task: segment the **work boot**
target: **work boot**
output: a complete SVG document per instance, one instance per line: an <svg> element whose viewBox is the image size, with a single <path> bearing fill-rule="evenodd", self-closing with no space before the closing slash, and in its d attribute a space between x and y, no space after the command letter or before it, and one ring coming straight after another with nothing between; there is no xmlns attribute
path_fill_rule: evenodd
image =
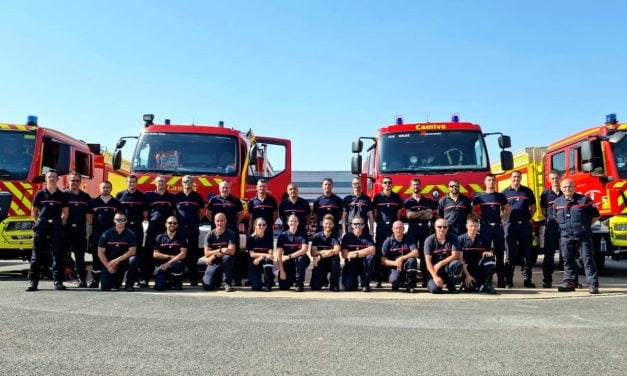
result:
<svg viewBox="0 0 627 376"><path fill-rule="evenodd" d="M149 287L148 281L146 280L140 280L139 283L139 287L144 288Z"/></svg>
<svg viewBox="0 0 627 376"><path fill-rule="evenodd" d="M30 292L37 291L38 289L38 282L34 281L30 281L29 287L24 291Z"/></svg>
<svg viewBox="0 0 627 376"><path fill-rule="evenodd" d="M572 282L566 282L560 286L558 286L557 291L560 292L574 292L575 290L575 284Z"/></svg>
<svg viewBox="0 0 627 376"><path fill-rule="evenodd" d="M489 294L497 294L497 292L494 288L491 283L487 283L483 285L482 285L480 289L481 292Z"/></svg>
<svg viewBox="0 0 627 376"><path fill-rule="evenodd" d="M99 280L95 279L92 279L92 280L88 286L88 288L98 288L99 286Z"/></svg>
<svg viewBox="0 0 627 376"><path fill-rule="evenodd" d="M334 292L339 292L340 290L338 286L334 286L329 289Z"/></svg>
<svg viewBox="0 0 627 376"><path fill-rule="evenodd" d="M408 287L407 289L407 293L414 294L412 293L416 293L416 289L413 287Z"/></svg>
<svg viewBox="0 0 627 376"><path fill-rule="evenodd" d="M126 284L125 289L128 292L134 292L135 290L135 289L132 284Z"/></svg>
<svg viewBox="0 0 627 376"><path fill-rule="evenodd" d="M63 283L62 281L54 281L54 286L55 290L60 290L58 291L66 290L67 288Z"/></svg>
<svg viewBox="0 0 627 376"><path fill-rule="evenodd" d="M78 288L87 288L88 286L85 280L83 279L79 279L78 282Z"/></svg>
<svg viewBox="0 0 627 376"><path fill-rule="evenodd" d="M298 283L295 289L296 292L303 292L304 290L304 288L303 283Z"/></svg>
<svg viewBox="0 0 627 376"><path fill-rule="evenodd" d="M377 281L376 286L375 284L375 288L382 288L382 283L381 281Z"/></svg>
<svg viewBox="0 0 627 376"><path fill-rule="evenodd" d="M366 286L362 287L362 292L371 292L371 290L370 286Z"/></svg>
<svg viewBox="0 0 627 376"><path fill-rule="evenodd" d="M542 287L545 288L552 288L552 282L543 282L543 283Z"/></svg>
<svg viewBox="0 0 627 376"><path fill-rule="evenodd" d="M531 280L527 279L525 279L523 284L525 288L535 288L536 286Z"/></svg>
<svg viewBox="0 0 627 376"><path fill-rule="evenodd" d="M268 284L264 286L263 291L266 292L270 292L272 289L270 284Z"/></svg>
<svg viewBox="0 0 627 376"><path fill-rule="evenodd" d="M233 287L229 283L225 283L224 290L226 292L232 292L234 291Z"/></svg>
<svg viewBox="0 0 627 376"><path fill-rule="evenodd" d="M590 287L589 285L589 293L592 294L599 294L599 291L597 286L595 286L591 285Z"/></svg>

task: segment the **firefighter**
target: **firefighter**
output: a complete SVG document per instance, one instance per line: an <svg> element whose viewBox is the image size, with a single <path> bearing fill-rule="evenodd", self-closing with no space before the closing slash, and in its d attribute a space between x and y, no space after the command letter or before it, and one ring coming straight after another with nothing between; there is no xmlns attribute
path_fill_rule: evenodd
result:
<svg viewBox="0 0 627 376"><path fill-rule="evenodd" d="M511 173L511 185L502 191L506 198L511 209L505 221L506 245L505 270L506 284L506 288L513 288L513 277L515 266L518 262L522 261L523 271L524 287L535 288L535 285L532 280L531 250L532 244L532 226L531 221L536 209L536 199L532 190L525 186L521 185L521 172L516 170Z"/></svg>
<svg viewBox="0 0 627 376"><path fill-rule="evenodd" d="M135 235L137 242L136 254L138 258L141 262L141 257L144 253L144 249L143 245L144 241L144 233L143 222L145 218L146 204L146 198L144 193L137 189L137 177L134 175L129 175L126 179L127 185L127 189L117 194L116 197L121 205L121 210L126 214L127 218L126 228L132 231Z"/></svg>
<svg viewBox="0 0 627 376"><path fill-rule="evenodd" d="M575 291L577 272L576 258L578 253L582 258L590 294L598 294L598 277L592 249L592 236L591 225L599 218L599 211L589 197L576 193L573 179L564 179L561 183L561 190L563 195L556 198L553 205L553 210L560 227L560 242L561 250L564 261L564 271L563 284L557 288L561 292Z"/></svg>
<svg viewBox="0 0 627 376"><path fill-rule="evenodd" d="M505 272L504 263L505 235L502 222L509 214L510 209L506 198L504 194L496 191L496 176L490 173L484 178L485 191L476 194L472 201L473 212L481 218L481 234L488 242L488 246L493 250L496 260L497 285L500 289L505 287Z"/></svg>
<svg viewBox="0 0 627 376"><path fill-rule="evenodd" d="M129 292L134 291L133 285L137 278L139 262L135 256L136 250L136 238L132 231L126 228L127 218L125 213L121 212L116 212L113 217L114 227L108 229L99 237L98 242L97 254L93 257L100 259L101 270L100 273L102 282L100 290L107 291L121 287L122 279L126 272L125 290Z"/></svg>
<svg viewBox="0 0 627 376"><path fill-rule="evenodd" d="M343 211L343 203L342 199L333 193L333 180L330 178L323 178L322 187L323 194L314 200L312 213L316 215L316 233L323 231L323 219L328 214L332 215L334 222L339 222L341 220ZM334 228L334 233L339 236L339 229Z"/></svg>
<svg viewBox="0 0 627 376"><path fill-rule="evenodd" d="M470 215L466 221L467 232L458 237L459 244L462 254L464 281L463 286L467 292L482 292L490 294L497 294L496 290L492 287L492 278L495 271L496 258L490 247L490 242L483 234L479 234L480 221L477 217Z"/></svg>
<svg viewBox="0 0 627 376"><path fill-rule="evenodd" d="M140 255L140 287L148 287L149 281L153 273L153 255L156 238L164 229L166 220L169 216L173 214L174 203L174 196L167 191L166 177L160 174L155 180L157 190L145 193L147 211L143 214L148 218L148 228L146 234L145 246Z"/></svg>
<svg viewBox="0 0 627 376"><path fill-rule="evenodd" d="M297 215L290 215L288 218L289 229L280 234L277 241L276 255L279 269L279 288L282 290L287 290L295 283L296 285L295 292L304 292L304 282L306 270L310 263L309 255L307 255L308 249L308 242L306 238L298 229L299 224Z"/></svg>
<svg viewBox="0 0 627 376"><path fill-rule="evenodd" d="M241 200L231 194L230 183L227 181L222 181L219 185L220 194L210 198L208 202L208 214L209 218L213 218L217 213L224 213L226 218L226 225L228 229L232 231L236 238L235 246L233 278L236 286L240 286L242 279L246 277L248 262L248 256L246 250L240 251L238 238L240 231L240 226L243 216L243 208Z"/></svg>
<svg viewBox="0 0 627 376"><path fill-rule="evenodd" d="M108 181L104 181L99 185L100 195L90 201L87 216L88 221L92 226L92 231L90 237L90 249L93 257L92 272L92 280L88 287L93 288L98 288L101 278L100 274L102 267L98 254L99 240L102 234L107 230L114 227L114 214L121 209L121 205L119 201L111 196L112 184Z"/></svg>
<svg viewBox="0 0 627 376"><path fill-rule="evenodd" d="M465 233L466 229L465 225L467 216L471 213L472 208L470 200L464 195L460 193L460 183L456 180L452 180L448 183L449 193L441 199L438 204L438 216L445 219L448 223L448 233L454 236L457 236Z"/></svg>
<svg viewBox="0 0 627 376"><path fill-rule="evenodd" d="M395 221L392 226L392 235L386 239L382 246L382 251L381 262L382 266L387 273L390 282L394 291L398 291L401 285L405 282L407 293L415 293L416 284L417 262L419 255L415 239L410 235L404 234L404 224L400 221Z"/></svg>
<svg viewBox="0 0 627 376"><path fill-rule="evenodd" d="M41 267L49 264L52 258L54 286L56 290L65 290L66 288L63 283L63 276L66 253L63 248L64 226L69 214L66 195L57 188L58 174L56 170L48 170L45 175L45 187L36 193L33 199L31 215L35 222L33 229L34 236L29 275L30 284L26 291L37 291Z"/></svg>
<svg viewBox="0 0 627 376"><path fill-rule="evenodd" d="M312 239L311 250L311 254L313 261L313 269L310 284L311 290L320 290L328 281L330 290L335 292L339 291L340 267L340 252L341 250L339 238L334 234L334 217L330 214L326 214L323 219L323 230L315 234ZM330 282L327 278L330 272Z"/></svg>
<svg viewBox="0 0 627 376"><path fill-rule="evenodd" d="M267 292L271 291L272 286L274 282L273 265L274 260L273 251L273 238L266 235L267 231L272 231L268 227L267 223L263 217L258 217L252 222L253 233L247 237L246 248L249 253L248 279L253 291L258 291L263 290Z"/></svg>
<svg viewBox="0 0 627 376"><path fill-rule="evenodd" d="M311 212L311 208L308 202L302 198L298 196L298 187L294 182L287 185L287 197L280 202L279 209L279 215L283 224L283 231L287 231L289 228L288 221L288 217L292 215L296 215L298 219L299 223L298 231L304 236L307 237L307 224L310 223Z"/></svg>
<svg viewBox="0 0 627 376"><path fill-rule="evenodd" d="M384 242L392 233L392 227L394 222L400 219L403 202L400 195L392 191L392 179L389 177L384 177L382 181L383 190L374 196L373 200L375 223L375 238L377 254L375 258L373 277L377 282L376 288L380 288L383 281L388 279L388 273L387 268L383 267L381 262L382 248Z"/></svg>
<svg viewBox="0 0 627 376"><path fill-rule="evenodd" d="M204 243L204 257L199 260L199 264L207 266L202 280L204 290L210 291L218 289L224 280L225 292L232 292L233 266L234 262L233 260L236 250L236 236L234 232L227 228L227 216L223 213L217 213L214 218L214 224L215 228L206 235Z"/></svg>
<svg viewBox="0 0 627 376"><path fill-rule="evenodd" d="M408 221L408 234L416 239L418 249L424 249L424 241L432 232L432 224L435 219L435 211L437 207L436 203L432 200L426 197L421 195L422 186L421 185L421 180L414 177L411 181L412 194L403 202L403 207L405 208ZM426 269L426 264L424 260L424 252L419 252L420 258L420 267L422 278L422 287L426 287L426 277L428 272Z"/></svg>
<svg viewBox="0 0 627 376"><path fill-rule="evenodd" d="M357 216L367 219L366 225L362 232L370 234L370 230L374 221L374 210L371 198L367 195L363 193L361 180L356 177L352 179L352 186L353 190L352 194L346 196L343 200L343 204L344 210L342 218L343 233L345 234L352 231L352 227L351 224L354 217Z"/></svg>
<svg viewBox="0 0 627 376"><path fill-rule="evenodd" d="M358 276L361 280L362 292L370 292L370 282L374 264L374 259L376 251L372 236L364 232L366 224L364 218L358 216L354 216L351 223L352 231L346 233L342 239L341 246L344 263L344 267L342 273L342 281L345 291L351 291L357 289L358 285Z"/></svg>
<svg viewBox="0 0 627 376"><path fill-rule="evenodd" d="M543 288L552 288L552 277L555 267L554 262L555 250L560 248L560 242L559 225L553 207L555 200L563 194L560 188L560 176L558 171L552 170L548 175L551 187L545 190L541 195L540 202L540 206L542 213L546 219L546 223L544 235L544 249L543 272Z"/></svg>
<svg viewBox="0 0 627 376"><path fill-rule="evenodd" d="M267 193L267 182L264 178L257 181L256 188L257 193L249 202L250 218L249 225L249 229L253 230L253 223L257 218L262 217L269 228L263 233L266 237L273 238L273 227L275 222L278 217L278 207L276 199Z"/></svg>
<svg viewBox="0 0 627 376"><path fill-rule="evenodd" d="M163 291L168 289L168 280L172 278L171 285L178 291L182 290L182 276L185 266L185 262L188 250L187 236L178 230L179 224L176 216L171 216L166 219L166 231L156 237L155 247L153 254L154 260L156 267L155 284L154 288L158 291Z"/></svg>
<svg viewBox="0 0 627 376"><path fill-rule="evenodd" d="M457 293L456 285L457 281L461 274L463 267L460 258L460 249L458 239L455 235L448 233L449 225L445 219L440 218L435 221L435 233L429 236L425 241L424 253L428 271L429 271L427 286L429 291L433 294L442 293L444 284L447 284L447 290L451 293Z"/></svg>
<svg viewBox="0 0 627 376"><path fill-rule="evenodd" d="M202 255L199 245L199 228L200 220L204 215L204 201L201 195L197 192L193 190L194 179L188 174L182 177L183 190L174 196L174 202L176 217L178 224L178 235L184 237L187 245L187 251L185 261L188 271L188 275L191 286L198 286L198 280L197 261Z"/></svg>
<svg viewBox="0 0 627 376"><path fill-rule="evenodd" d="M81 175L75 171L69 174L70 186L69 190L65 192L69 207L69 211L65 237L65 242L68 253L73 251L76 263L76 270L78 278L78 288L87 288L86 277L87 274L85 266L85 253L87 246L86 230L87 216L88 209L91 198L88 194L80 189L81 181Z"/></svg>

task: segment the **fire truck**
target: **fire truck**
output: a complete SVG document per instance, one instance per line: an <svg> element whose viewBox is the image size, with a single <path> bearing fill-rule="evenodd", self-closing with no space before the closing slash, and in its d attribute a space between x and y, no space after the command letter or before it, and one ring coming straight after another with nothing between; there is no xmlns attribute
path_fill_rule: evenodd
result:
<svg viewBox="0 0 627 376"><path fill-rule="evenodd" d="M31 216L32 202L35 193L42 188L45 173L51 169L57 169L59 176L59 187L69 186L68 177L69 172L76 171L82 175L83 184L81 188L94 197L98 192L98 184L104 180L111 180L115 189L122 188L124 179L124 168L115 173L111 167L111 155L101 153L99 144L87 144L55 130L38 126L36 116L29 116L26 124L0 124L0 198L0 259L19 258L27 259L31 255L33 236L32 229L34 222Z"/></svg>
<svg viewBox="0 0 627 376"><path fill-rule="evenodd" d="M601 271L604 267L606 257L610 256L614 259L627 258L627 141L625 137L627 130L627 124L619 124L615 114L608 114L605 124L581 131L564 138L544 148L527 148L516 156L515 160L520 159L519 167L534 170L536 176L528 185L538 187L532 189L540 191L549 187L548 174L552 169L558 171L563 178L570 178L574 180L577 192L592 198L602 217L593 227L593 241L597 266ZM525 154L529 154L533 150L540 154L534 157L534 162L525 163ZM539 212L534 219L541 223L543 218Z"/></svg>
<svg viewBox="0 0 627 376"><path fill-rule="evenodd" d="M353 157L351 163L351 170L353 174L360 176L368 194L372 197L383 189L382 183L383 177L391 177L393 181L393 191L405 198L412 194L410 183L412 178L419 178L422 183L422 194L436 201L448 193L448 180L455 179L460 181L460 192L472 198L474 193L483 191L483 182L486 174L490 172L490 163L485 141L486 136L499 135L500 158L504 163L504 168L511 167L513 154L505 149L511 146L511 138L500 133L483 133L480 125L467 122L460 122L458 115L454 114L450 122L404 124L401 117L396 118L396 124L379 129L375 137L361 137L353 142L352 147ZM363 161L361 155L364 139L372 142Z"/></svg>
<svg viewBox="0 0 627 376"><path fill-rule="evenodd" d="M291 180L291 141L284 139L256 136L251 131L243 132L225 126L221 120L217 126L195 125L175 125L167 118L163 124L154 124L154 114L144 115L144 127L138 136L123 137L118 141L114 155L114 167L119 168L122 160L122 151L127 139L136 139L136 145L130 160L130 170L138 179L138 189L145 191L155 190L155 178L160 175L167 176L167 189L174 194L183 190L181 179L185 174L193 176L195 190L199 192L205 200L214 195L219 194L219 184L223 181L228 181L231 186L231 194L241 199L246 207L247 198L254 196L256 183L260 179L266 179L268 183L268 192L278 200Z"/></svg>

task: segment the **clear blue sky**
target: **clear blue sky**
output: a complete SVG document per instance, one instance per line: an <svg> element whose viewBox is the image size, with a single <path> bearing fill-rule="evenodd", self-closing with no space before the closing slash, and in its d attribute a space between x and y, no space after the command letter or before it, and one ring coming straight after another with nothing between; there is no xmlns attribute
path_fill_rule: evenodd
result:
<svg viewBox="0 0 627 376"><path fill-rule="evenodd" d="M627 122L627 33L624 28L627 3L620 1L591 2L587 1L273 1L53 1L0 1L2 24L0 28L0 122L23 123L28 114L38 115L42 126L51 126L88 142L99 142L112 149L118 137L138 133L143 113L154 113L160 121L168 117L175 123L217 124L220 119L241 130L253 129L256 134L293 139L295 170L349 170L350 144L355 137L373 135L378 127L393 123L394 114L403 114L406 122L446 121L452 112L460 112L462 120L481 124L485 131L502 131L512 136L514 151L530 145L545 145L573 131L601 124L606 113L617 112L619 121ZM490 139L490 150L494 160L496 139Z"/></svg>

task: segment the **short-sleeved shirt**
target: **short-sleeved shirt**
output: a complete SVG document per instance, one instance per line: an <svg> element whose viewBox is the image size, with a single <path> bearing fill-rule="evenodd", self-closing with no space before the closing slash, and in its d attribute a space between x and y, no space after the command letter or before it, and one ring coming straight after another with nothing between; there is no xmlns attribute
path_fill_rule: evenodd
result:
<svg viewBox="0 0 627 376"><path fill-rule="evenodd" d="M535 205L536 199L532 190L525 186L521 186L517 189L515 189L510 186L502 191L506 198L511 209L509 217L507 221L511 223L516 222L528 222L531 220L532 214L529 209L531 205Z"/></svg>
<svg viewBox="0 0 627 376"><path fill-rule="evenodd" d="M252 198L249 202L249 209L253 222L256 218L263 217L269 229L272 229L274 224L273 219L273 215L278 209L277 200L273 197L268 195L262 200L256 196Z"/></svg>
<svg viewBox="0 0 627 376"><path fill-rule="evenodd" d="M67 223L78 229L86 229L86 215L89 209L89 205L91 198L88 194L81 190L76 194L75 194L70 191L65 192L68 204L69 212Z"/></svg>
<svg viewBox="0 0 627 376"><path fill-rule="evenodd" d="M338 238L332 234L329 237L325 236L324 232L317 232L312 238L312 247L317 247L317 251L328 250L332 249L336 246L340 246L340 242Z"/></svg>
<svg viewBox="0 0 627 376"><path fill-rule="evenodd" d="M115 226L113 221L115 213L121 208L120 202L116 199L112 197L105 203L100 196L91 200L89 206L88 213L93 215L92 220L92 224L93 232L97 233L101 233L108 229L109 229Z"/></svg>
<svg viewBox="0 0 627 376"><path fill-rule="evenodd" d="M560 234L562 238L577 239L588 238L591 234L592 218L599 217L599 212L594 203L589 197L576 193L571 200L562 195L555 199L553 208L560 227Z"/></svg>
<svg viewBox="0 0 627 376"><path fill-rule="evenodd" d="M381 251L383 256L390 260L395 260L400 257L405 255L417 249L416 240L412 236L405 234L401 241L396 240L393 235L387 238L383 243Z"/></svg>
<svg viewBox="0 0 627 376"><path fill-rule="evenodd" d="M307 240L305 236L299 232L292 234L289 230L281 233L277 240L277 248L283 248L283 255L289 255L293 253L297 252L301 249L303 244L307 244Z"/></svg>
<svg viewBox="0 0 627 376"><path fill-rule="evenodd" d="M464 260L467 264L477 264L482 257L483 252L490 251L489 241L478 233L473 240L466 232L458 237L459 246Z"/></svg>
<svg viewBox="0 0 627 376"><path fill-rule="evenodd" d="M375 245L372 236L369 234L361 233L363 234L359 237L352 233L346 233L342 239L341 244L341 249L343 250L354 251L364 249Z"/></svg>
<svg viewBox="0 0 627 376"><path fill-rule="evenodd" d="M166 191L164 194L160 194L156 191L153 191L145 193L146 203L146 207L148 211L148 218L149 222L160 223L164 223L168 217L172 214L174 206L174 197L171 193Z"/></svg>
<svg viewBox="0 0 627 376"><path fill-rule="evenodd" d="M167 255L174 256L178 255L181 251L182 248L187 248L187 244L186 237L181 234L177 232L172 238L168 236L167 232L165 232L156 236L156 241L154 250Z"/></svg>
<svg viewBox="0 0 627 376"><path fill-rule="evenodd" d="M131 248L137 246L136 235L126 227L122 233L118 233L114 227L105 231L100 237L98 243L98 247L105 248L105 255L109 261L122 255L127 252Z"/></svg>
<svg viewBox="0 0 627 376"><path fill-rule="evenodd" d="M420 211L429 210L433 211L437 207L434 201L422 195L418 201L413 196L409 196L403 203L403 207L409 212L416 212ZM408 219L408 224L420 224L418 223L427 224L430 220L421 220L416 218L414 219Z"/></svg>
<svg viewBox="0 0 627 376"><path fill-rule="evenodd" d="M557 194L550 188L542 192L540 200L540 207L546 209L546 217L547 221L556 220L555 214L553 208L554 202L558 197L563 195L560 189Z"/></svg>
<svg viewBox="0 0 627 376"><path fill-rule="evenodd" d="M486 192L476 194L472 201L472 205L481 207L481 219L483 223L500 224L501 222L501 208L507 205L507 200L504 194L497 192L488 193Z"/></svg>
<svg viewBox="0 0 627 376"><path fill-rule="evenodd" d="M136 190L132 193L127 190L119 192L116 196L121 205L121 210L126 214L129 225L137 225L142 223L144 219L143 212L147 210L146 205L146 198L144 193L138 190Z"/></svg>
<svg viewBox="0 0 627 376"><path fill-rule="evenodd" d="M244 210L240 200L232 195L230 195L225 198L219 195L210 198L208 202L208 209L211 213L212 221L217 213L222 213L226 216L227 222L227 228L231 230L235 233L239 232L237 220L238 213Z"/></svg>
<svg viewBox="0 0 627 376"><path fill-rule="evenodd" d="M298 196L296 202L292 202L289 198L284 199L279 206L279 215L283 223L283 227L284 231L287 231L289 227L288 224L288 217L292 215L296 215L298 217L299 221L298 231L302 233L306 234L306 225L307 227L306 218L310 214L311 210L309 203L305 200Z"/></svg>
<svg viewBox="0 0 627 376"><path fill-rule="evenodd" d="M343 207L343 202L341 198L334 194L329 196L321 195L314 201L313 206L313 211L316 215L316 232L322 231L323 219L325 215L330 214L333 216L336 229L342 217Z"/></svg>
<svg viewBox="0 0 627 376"><path fill-rule="evenodd" d="M271 253L273 249L273 239L267 236L259 237L255 235L247 236L246 248L249 253L253 252L260 253Z"/></svg>
<svg viewBox="0 0 627 376"><path fill-rule="evenodd" d="M432 265L450 256L453 251L458 251L460 250L458 238L455 236L447 233L445 241L443 244L438 241L435 234L430 235L425 241L424 249L423 251L425 255L432 255Z"/></svg>
<svg viewBox="0 0 627 376"><path fill-rule="evenodd" d="M204 242L204 247L208 247L213 250L221 248L227 248L231 244L235 245L237 240L234 232L228 229L226 229L220 236L215 228L206 234Z"/></svg>
<svg viewBox="0 0 627 376"><path fill-rule="evenodd" d="M460 234L465 232L466 230L465 226L468 214L470 214L472 210L470 200L464 194L459 194L457 201L448 195L444 196L438 203L438 215L446 219L449 224L449 228L453 228L453 232Z"/></svg>
<svg viewBox="0 0 627 376"><path fill-rule="evenodd" d="M376 221L379 225L383 224L390 228L391 228L393 222L399 219L397 216L398 210L402 208L403 201L398 193L391 192L389 196L385 195L382 191L374 196L373 201L373 205L377 212Z"/></svg>
<svg viewBox="0 0 627 376"><path fill-rule="evenodd" d="M68 203L66 195L58 189L53 193L46 188L36 193L33 199L33 206L39 208L38 221L38 228L55 228L61 226L61 218L63 210L63 207L68 207Z"/></svg>
<svg viewBox="0 0 627 376"><path fill-rule="evenodd" d="M355 216L359 216L364 219L367 227L368 221L368 213L373 210L373 206L372 201L368 195L362 193L358 196L351 194L346 196L343 200L343 206L347 214L347 221L350 223ZM347 228L351 227L347 225Z"/></svg>
<svg viewBox="0 0 627 376"><path fill-rule="evenodd" d="M204 206L204 201L201 195L195 191L191 191L188 196L183 192L177 193L174 198L175 213L180 226L198 226L199 222L199 212Z"/></svg>

